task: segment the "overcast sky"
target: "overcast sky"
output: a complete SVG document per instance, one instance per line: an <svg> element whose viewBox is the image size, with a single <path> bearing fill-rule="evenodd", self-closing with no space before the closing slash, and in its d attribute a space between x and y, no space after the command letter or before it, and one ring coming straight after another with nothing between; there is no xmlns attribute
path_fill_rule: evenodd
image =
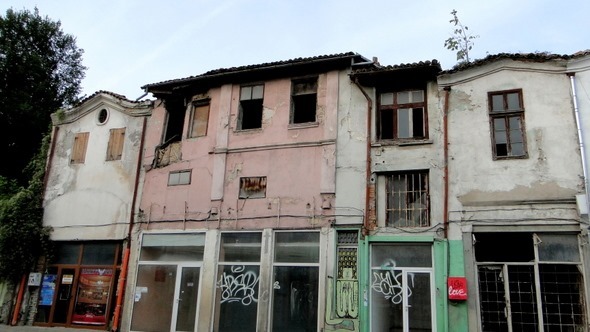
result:
<svg viewBox="0 0 590 332"><path fill-rule="evenodd" d="M416 0L410 1L388 0L230 0L123 0L119 1L83 0L10 0L0 3L2 17L10 6L17 10L38 8L42 16L61 21L63 30L77 38L77 45L85 51L83 63L88 69L82 83L84 95L89 95L99 90L107 90L124 95L133 100L142 95L141 85L196 75L215 69L353 51L368 58L377 57L383 66L437 59L445 70L456 64L456 54L444 48L444 41L453 31L450 12L456 8L460 19L474 35L479 35L469 57L476 59L501 52L547 52L559 54L570 54L590 48L590 0Z"/></svg>

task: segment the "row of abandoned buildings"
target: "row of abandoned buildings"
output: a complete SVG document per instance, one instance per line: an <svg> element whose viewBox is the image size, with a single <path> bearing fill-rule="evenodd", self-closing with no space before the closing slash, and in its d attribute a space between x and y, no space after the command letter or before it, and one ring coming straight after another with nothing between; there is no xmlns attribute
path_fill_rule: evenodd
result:
<svg viewBox="0 0 590 332"><path fill-rule="evenodd" d="M388 67L353 52L208 71L204 74L145 85L155 100L133 101L111 92L98 91L75 107L54 114L44 200L44 224L53 228L52 237L58 248L54 259L41 265L18 290L24 301L11 306L21 314L19 324L132 331L589 331L590 268L587 167L590 138L590 52L563 55L545 54L498 54L444 71L436 60Z"/></svg>

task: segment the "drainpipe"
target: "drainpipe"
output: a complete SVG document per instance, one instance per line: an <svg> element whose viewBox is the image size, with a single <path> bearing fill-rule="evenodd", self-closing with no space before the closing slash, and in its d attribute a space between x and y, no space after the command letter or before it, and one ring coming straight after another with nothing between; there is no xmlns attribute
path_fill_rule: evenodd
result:
<svg viewBox="0 0 590 332"><path fill-rule="evenodd" d="M134 225L135 209L138 192L140 174L144 144L146 127L147 118L143 117L142 133L138 156L138 160L136 168L136 174L130 214L128 231L126 248L124 250L120 276L117 287L118 291L115 310L113 318L112 331L114 332L119 330L121 312L122 310L122 304L124 297L124 292L128 269L133 227Z"/></svg>
<svg viewBox="0 0 590 332"><path fill-rule="evenodd" d="M448 155L448 124L449 102L449 98L451 87L444 87L445 95L444 108L443 113L443 132L444 170L443 169L444 175L443 174L444 181L443 214L443 220L444 238L447 239L448 237L448 230L449 220L448 216L449 194L449 181L448 164L449 160Z"/></svg>
<svg viewBox="0 0 590 332"><path fill-rule="evenodd" d="M52 159L54 154L57 137L59 131L59 127L58 126L54 126L53 131L51 138L51 143L50 150L47 157L47 165L45 171L43 183L43 189L42 193L43 197L40 199L43 199L47 185L47 183L49 175L52 165Z"/></svg>
<svg viewBox="0 0 590 332"><path fill-rule="evenodd" d="M577 102L577 97L575 83L575 73L566 73L570 80L572 94L572 98L574 109L577 131L581 156L582 165L584 181L585 191L585 198L586 208L590 210L590 201L588 184L588 171L586 161L586 153L584 145L584 141L582 127L579 110Z"/></svg>
<svg viewBox="0 0 590 332"><path fill-rule="evenodd" d="M23 275L20 284L19 291L17 296L17 300L13 314L12 320L11 321L11 325L13 326L17 325L19 313L21 308L22 302L24 296L26 279L26 275Z"/></svg>
<svg viewBox="0 0 590 332"><path fill-rule="evenodd" d="M370 199L371 173L371 128L372 100L360 85L358 82L358 78L354 78L353 82L359 89L366 99L367 101L367 131L366 154L366 188L365 196L366 194L365 211L363 230L363 235L367 235L369 230L373 229L372 225L370 225L369 218Z"/></svg>

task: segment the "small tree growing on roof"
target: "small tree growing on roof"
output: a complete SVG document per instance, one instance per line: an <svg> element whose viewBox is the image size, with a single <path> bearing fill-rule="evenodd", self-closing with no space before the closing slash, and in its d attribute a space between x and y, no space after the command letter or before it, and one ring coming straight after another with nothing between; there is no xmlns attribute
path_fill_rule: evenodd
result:
<svg viewBox="0 0 590 332"><path fill-rule="evenodd" d="M444 45L446 48L452 51L456 51L457 60L461 62L470 62L469 53L473 47L474 43L473 40L480 37L477 35L473 35L468 32L468 27L462 24L457 15L457 11L453 10L450 14L454 17L449 21L455 27L452 36L445 40Z"/></svg>

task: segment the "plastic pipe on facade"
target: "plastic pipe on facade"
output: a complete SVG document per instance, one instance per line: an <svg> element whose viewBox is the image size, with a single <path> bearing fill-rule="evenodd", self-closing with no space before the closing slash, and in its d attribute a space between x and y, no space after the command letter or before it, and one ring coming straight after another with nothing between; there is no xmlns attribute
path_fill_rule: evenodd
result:
<svg viewBox="0 0 590 332"><path fill-rule="evenodd" d="M584 141L582 127L581 123L579 110L577 102L577 98L575 82L575 73L568 73L570 80L571 87L572 93L572 98L574 109L578 137L581 156L582 165L584 181L585 193L586 198L585 201L587 209L590 209L590 201L588 185L588 174L586 160L586 154L584 146Z"/></svg>

